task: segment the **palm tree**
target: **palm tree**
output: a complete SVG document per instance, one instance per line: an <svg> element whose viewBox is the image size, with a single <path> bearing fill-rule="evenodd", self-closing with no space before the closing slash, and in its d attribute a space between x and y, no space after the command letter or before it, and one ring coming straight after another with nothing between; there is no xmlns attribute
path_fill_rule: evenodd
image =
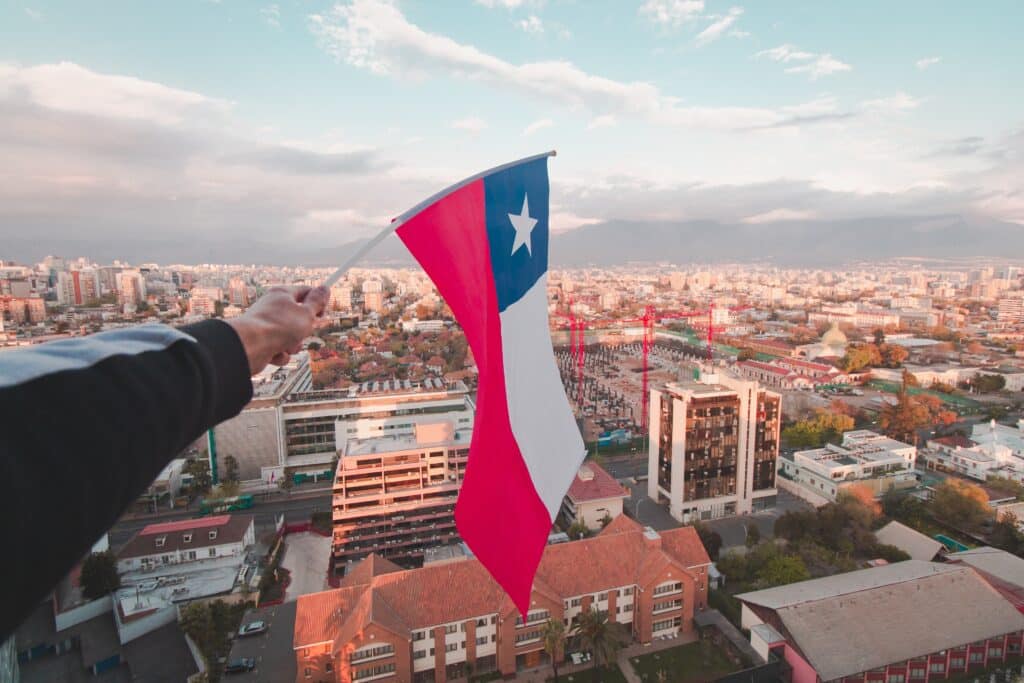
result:
<svg viewBox="0 0 1024 683"><path fill-rule="evenodd" d="M558 667L559 661L564 657L565 633L565 627L563 623L560 619L549 619L545 626L543 633L543 638L544 650L549 655L553 672L554 681L558 682Z"/></svg>
<svg viewBox="0 0 1024 683"><path fill-rule="evenodd" d="M573 633L580 641L582 648L592 652L595 662L592 676L597 679L598 669L616 660L619 651L628 641L628 636L621 625L613 621L609 621L607 612L601 611L592 608L588 611L581 613Z"/></svg>

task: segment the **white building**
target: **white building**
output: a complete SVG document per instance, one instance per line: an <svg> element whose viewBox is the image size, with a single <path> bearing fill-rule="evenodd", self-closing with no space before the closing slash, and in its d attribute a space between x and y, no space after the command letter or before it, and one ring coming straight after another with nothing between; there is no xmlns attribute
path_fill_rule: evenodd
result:
<svg viewBox="0 0 1024 683"><path fill-rule="evenodd" d="M1024 483L1024 419L1020 419L1016 428L992 422L974 424L970 438L948 437L928 441L929 459L937 466L980 481L995 476L1004 477Z"/></svg>
<svg viewBox="0 0 1024 683"><path fill-rule="evenodd" d="M201 563L220 558L238 558L240 564L246 548L255 544L253 515L220 515L211 517L147 525L136 534L118 553L118 570L122 575L140 571L149 572L173 566L178 572L193 568L197 570L202 569Z"/></svg>
<svg viewBox="0 0 1024 683"><path fill-rule="evenodd" d="M579 521L591 530L600 530L604 519L613 519L622 514L624 501L630 494L605 470L599 464L588 462L580 466L563 500L562 510L569 524Z"/></svg>
<svg viewBox="0 0 1024 683"><path fill-rule="evenodd" d="M916 485L914 470L917 447L865 430L855 430L844 433L842 446L830 444L822 448L799 451L779 458L779 486L812 503L819 505L836 500L837 495L845 488L855 484L866 486L878 496L893 488L904 488Z"/></svg>

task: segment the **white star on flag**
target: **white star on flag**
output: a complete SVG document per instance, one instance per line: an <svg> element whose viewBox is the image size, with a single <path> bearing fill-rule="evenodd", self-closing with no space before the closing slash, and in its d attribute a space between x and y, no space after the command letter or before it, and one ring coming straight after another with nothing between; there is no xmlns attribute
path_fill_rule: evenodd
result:
<svg viewBox="0 0 1024 683"><path fill-rule="evenodd" d="M528 195L524 195L524 203L520 214L508 214L510 220L516 232L511 254L514 254L524 244L532 257L531 234L538 220L529 216Z"/></svg>

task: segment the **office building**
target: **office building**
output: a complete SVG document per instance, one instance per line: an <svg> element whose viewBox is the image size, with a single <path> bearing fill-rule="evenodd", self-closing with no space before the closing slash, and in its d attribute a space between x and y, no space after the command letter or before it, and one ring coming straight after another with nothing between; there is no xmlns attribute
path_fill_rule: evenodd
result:
<svg viewBox="0 0 1024 683"><path fill-rule="evenodd" d="M463 559L406 571L374 554L366 558L344 578L339 589L298 597L293 645L297 664L296 680L326 683L380 679L418 683L446 681L496 671L508 679L520 671L546 664L542 633L548 619L562 620L570 630L584 610L599 609L624 626L634 641L649 644L653 639L694 635L693 615L706 607L709 558L692 526L657 533L621 515L593 538L547 546L541 559L525 620L477 559Z"/></svg>
<svg viewBox="0 0 1024 683"><path fill-rule="evenodd" d="M756 382L703 371L693 381L671 383L651 391L651 417L648 462L648 496L654 500L668 503L669 514L682 523L752 512L773 507L777 496L775 474L779 443L782 398L778 394L764 389Z"/></svg>
<svg viewBox="0 0 1024 683"><path fill-rule="evenodd" d="M146 299L146 288L145 281L139 270L135 269L130 270L124 270L117 274L117 287L119 303L123 305L137 305Z"/></svg>
<svg viewBox="0 0 1024 683"><path fill-rule="evenodd" d="M67 306L81 306L96 301L100 296L100 283L97 271L90 269L59 272L57 276L57 292L58 302Z"/></svg>

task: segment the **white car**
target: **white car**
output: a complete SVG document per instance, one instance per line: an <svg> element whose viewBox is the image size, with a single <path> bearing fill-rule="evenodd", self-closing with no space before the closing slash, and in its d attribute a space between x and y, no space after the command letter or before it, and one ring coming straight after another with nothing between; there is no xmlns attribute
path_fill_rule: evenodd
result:
<svg viewBox="0 0 1024 683"><path fill-rule="evenodd" d="M267 631L267 626L265 622L261 621L254 621L240 627L238 634L241 637L259 634Z"/></svg>

